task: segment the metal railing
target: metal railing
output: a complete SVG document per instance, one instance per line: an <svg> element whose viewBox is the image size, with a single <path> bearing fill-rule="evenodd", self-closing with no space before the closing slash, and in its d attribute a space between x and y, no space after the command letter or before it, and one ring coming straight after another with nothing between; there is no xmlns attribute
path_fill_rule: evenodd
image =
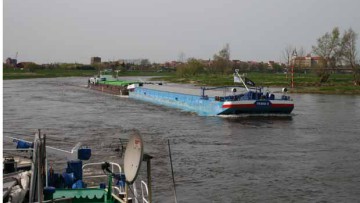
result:
<svg viewBox="0 0 360 203"><path fill-rule="evenodd" d="M107 162L109 163L111 167L111 171L116 174L122 174L122 169L120 165L116 163L111 162ZM84 169L87 169L94 166L100 166L106 162L97 162L95 163L87 163L82 166L83 174L84 174ZM88 175L82 177L84 178L105 178L109 176L106 174L102 174L100 175ZM121 186L114 186L113 189L117 190L119 195L121 194L125 194L125 187L120 185Z"/></svg>
<svg viewBox="0 0 360 203"><path fill-rule="evenodd" d="M143 181L141 181L141 187L142 197L143 203L149 203L149 200L147 199L149 195L148 188L147 184ZM144 192L145 190L145 194Z"/></svg>

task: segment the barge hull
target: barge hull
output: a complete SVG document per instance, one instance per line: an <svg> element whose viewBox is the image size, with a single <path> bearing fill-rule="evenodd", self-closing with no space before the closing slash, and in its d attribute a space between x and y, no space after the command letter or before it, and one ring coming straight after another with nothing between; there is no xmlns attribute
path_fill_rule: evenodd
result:
<svg viewBox="0 0 360 203"><path fill-rule="evenodd" d="M179 108L185 111L195 112L202 116L215 116L225 110L222 107L222 102L215 101L213 97L206 98L206 99L199 96L186 94L177 93L157 90L139 87L138 87L129 93L129 97L132 98L161 105L174 108Z"/></svg>
<svg viewBox="0 0 360 203"><path fill-rule="evenodd" d="M129 96L131 98L166 106L174 108L178 108L187 111L195 112L202 116L230 115L249 114L290 114L294 107L293 101L271 100L256 100L234 101L227 101L223 102L219 101L216 101L214 97L206 97L206 98L199 96L186 94L163 91L145 88L141 87L137 87L132 91L130 91Z"/></svg>
<svg viewBox="0 0 360 203"><path fill-rule="evenodd" d="M221 115L238 114L290 114L294 108L294 105L292 101L274 100L258 100L254 101L240 101L228 102L224 102L223 107L226 110L221 113Z"/></svg>
<svg viewBox="0 0 360 203"><path fill-rule="evenodd" d="M129 92L125 86L117 86L105 84L90 84L87 86L91 89L97 90L98 91L105 92L110 94L119 95L129 95Z"/></svg>

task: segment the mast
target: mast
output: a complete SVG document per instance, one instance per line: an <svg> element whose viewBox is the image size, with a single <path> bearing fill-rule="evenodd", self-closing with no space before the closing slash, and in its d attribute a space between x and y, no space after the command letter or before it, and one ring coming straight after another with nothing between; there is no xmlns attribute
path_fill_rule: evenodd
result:
<svg viewBox="0 0 360 203"><path fill-rule="evenodd" d="M239 70L240 69L235 69L235 71L234 76L238 78L242 84L243 84L247 91L250 91L247 86L245 82L242 78L242 76L240 76L239 72L238 74Z"/></svg>

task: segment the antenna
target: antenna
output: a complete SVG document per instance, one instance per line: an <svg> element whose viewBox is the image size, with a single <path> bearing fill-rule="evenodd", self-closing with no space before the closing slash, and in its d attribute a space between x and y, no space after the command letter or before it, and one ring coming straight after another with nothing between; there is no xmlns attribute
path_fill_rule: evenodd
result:
<svg viewBox="0 0 360 203"><path fill-rule="evenodd" d="M177 199L176 188L173 169L172 158L171 153L170 142L168 138L168 140L169 155L171 166L172 177L173 183L173 188L175 199L175 203L177 203Z"/></svg>
<svg viewBox="0 0 360 203"><path fill-rule="evenodd" d="M134 182L137 177L141 164L143 157L143 142L141 136L137 134L133 134L135 135L130 136L126 149L124 157L124 171L127 183L131 184Z"/></svg>

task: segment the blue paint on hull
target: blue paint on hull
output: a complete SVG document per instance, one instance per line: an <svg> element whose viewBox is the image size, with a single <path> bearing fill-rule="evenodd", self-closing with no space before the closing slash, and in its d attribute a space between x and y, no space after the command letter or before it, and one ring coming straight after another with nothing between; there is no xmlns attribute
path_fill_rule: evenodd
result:
<svg viewBox="0 0 360 203"><path fill-rule="evenodd" d="M209 97L205 99L200 96L157 90L140 87L138 87L129 93L129 97L140 100L170 107L177 108L187 111L194 112L202 116L230 115L245 114L290 114L294 107L286 107L276 108L268 106L255 105L251 108L240 108L236 107L226 108L223 107L224 101L216 101L214 97ZM255 103L264 103L264 100L246 100L248 101L252 101ZM269 99L267 102L272 103Z"/></svg>
<svg viewBox="0 0 360 203"><path fill-rule="evenodd" d="M203 99L199 96L164 91L149 89L140 87L136 87L134 91L129 93L129 97L136 99L166 106L175 108L179 108L183 110L188 111L195 112L202 116L213 116L217 115L226 109L222 108L223 102L215 101L213 97L209 97L208 99Z"/></svg>

